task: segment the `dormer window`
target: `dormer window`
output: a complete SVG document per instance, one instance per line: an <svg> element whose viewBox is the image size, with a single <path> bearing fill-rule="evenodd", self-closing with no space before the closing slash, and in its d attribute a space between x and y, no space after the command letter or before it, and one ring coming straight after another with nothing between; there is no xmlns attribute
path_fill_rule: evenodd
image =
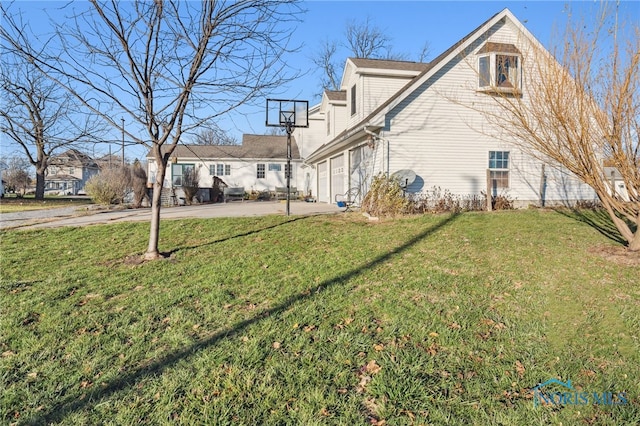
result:
<svg viewBox="0 0 640 426"><path fill-rule="evenodd" d="M495 43L488 42L482 47L478 53L478 90L485 91L516 93L522 89L521 66L521 54L515 46L509 44Z"/></svg>

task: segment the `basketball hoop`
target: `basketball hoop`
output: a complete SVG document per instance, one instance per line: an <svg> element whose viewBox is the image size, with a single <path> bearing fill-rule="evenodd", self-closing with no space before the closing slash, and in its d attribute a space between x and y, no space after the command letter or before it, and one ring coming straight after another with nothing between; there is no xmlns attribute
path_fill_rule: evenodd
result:
<svg viewBox="0 0 640 426"><path fill-rule="evenodd" d="M286 215L290 216L290 181L292 173L291 162L291 134L295 128L305 128L309 127L308 116L308 101L298 100L267 99L266 106L266 127L276 127L285 128L287 135L287 168L288 172L286 178L287 182L286 207Z"/></svg>
<svg viewBox="0 0 640 426"><path fill-rule="evenodd" d="M298 128L302 127L305 128L309 126L308 121L308 101L298 100L267 99L266 112L266 126L269 127Z"/></svg>

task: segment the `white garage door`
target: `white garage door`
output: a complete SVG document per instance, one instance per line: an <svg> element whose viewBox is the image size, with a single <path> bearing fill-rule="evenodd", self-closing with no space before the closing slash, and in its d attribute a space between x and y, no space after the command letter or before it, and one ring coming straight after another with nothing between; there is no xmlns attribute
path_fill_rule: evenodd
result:
<svg viewBox="0 0 640 426"><path fill-rule="evenodd" d="M319 163L317 168L318 178L317 180L318 184L318 202L329 202L328 189L328 182L327 165L327 161Z"/></svg>
<svg viewBox="0 0 640 426"><path fill-rule="evenodd" d="M335 200L336 195L345 193L345 174L344 159L344 155L340 155L336 157L330 159L331 167L331 201Z"/></svg>

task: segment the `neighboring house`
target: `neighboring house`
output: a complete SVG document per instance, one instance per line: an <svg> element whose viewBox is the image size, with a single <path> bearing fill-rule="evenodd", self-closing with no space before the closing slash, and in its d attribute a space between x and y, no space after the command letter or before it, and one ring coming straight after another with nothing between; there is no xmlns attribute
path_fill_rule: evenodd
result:
<svg viewBox="0 0 640 426"><path fill-rule="evenodd" d="M203 189L212 188L214 177L218 177L229 187L243 187L246 192L274 191L278 187L286 187L287 137L283 136L244 134L241 145L178 145L172 155L168 166L164 184L165 188L173 189L178 197L182 196L182 176L185 170L196 167L199 171L200 196L202 201L209 201L209 192ZM311 189L311 169L303 165L296 140L293 136L291 141L292 151L292 166L291 185L304 195ZM157 166L151 154L148 154L148 174L150 183L155 180Z"/></svg>
<svg viewBox="0 0 640 426"><path fill-rule="evenodd" d="M98 164L89 156L75 149L69 149L63 153L50 159L45 178L45 192L50 193L56 193L62 195L75 195L84 193L84 187L88 179L99 172Z"/></svg>
<svg viewBox="0 0 640 426"><path fill-rule="evenodd" d="M121 167L123 162L122 163L122 158L123 157L111 154L108 154L101 157L95 159L95 161L98 166L100 170L104 170L116 167Z"/></svg>
<svg viewBox="0 0 640 426"><path fill-rule="evenodd" d="M401 170L411 170L417 177L406 190L411 193L423 193L437 186L456 195L479 195L489 187L491 193L508 195L517 205L540 204L571 204L578 200L596 198L595 192L561 167L543 163L526 154L514 144L489 136L498 132L477 109L478 105L491 105L491 98L498 91L514 96L527 96L524 88L528 80L528 68L535 65L522 60L524 53L532 46L540 46L538 41L514 16L507 8L491 18L428 64L383 60L347 59L339 92L324 92L321 103L309 109L309 128L296 129L294 133L303 146L305 162L313 167L313 190L319 201L334 202L336 196L356 187L362 195L366 192L373 176L381 172L390 175Z"/></svg>
<svg viewBox="0 0 640 426"><path fill-rule="evenodd" d="M611 165L611 162L605 161L603 167L606 180L610 183L609 192L611 195L611 188L614 188L616 196L621 199L628 202L630 199L623 177L619 170Z"/></svg>

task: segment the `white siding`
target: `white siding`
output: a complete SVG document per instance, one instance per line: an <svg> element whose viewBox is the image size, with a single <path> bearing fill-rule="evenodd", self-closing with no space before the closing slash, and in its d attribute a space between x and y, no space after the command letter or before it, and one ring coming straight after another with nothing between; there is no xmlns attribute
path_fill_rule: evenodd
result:
<svg viewBox="0 0 640 426"><path fill-rule="evenodd" d="M528 156L515 146L504 142L496 130L489 127L484 116L472 108L491 101L486 94L475 91L477 75L473 68L476 64L475 53L466 57L453 61L427 82L386 117L391 127L384 133L390 144L390 173L407 168L414 170L419 177L410 190L422 191L437 187L450 190L454 194L464 195L477 194L486 189L486 172L488 165L488 152L496 150L510 152L510 187L507 194L523 203L537 202L539 198L541 163ZM546 200L593 198L593 190L573 179L568 179L565 172L547 179ZM505 28L500 28L490 40L515 44L519 41L514 37L509 38Z"/></svg>
<svg viewBox="0 0 640 426"><path fill-rule="evenodd" d="M364 118L374 111L378 107L385 102L399 90L409 82L410 78L405 78L385 76L379 76L365 75L362 79L362 89L364 92L362 111L359 111L359 115L360 119Z"/></svg>
<svg viewBox="0 0 640 426"><path fill-rule="evenodd" d="M273 190L277 187L286 186L285 169L286 159L272 159L250 160L226 159L201 161L193 158L178 158L175 164L193 164L200 169L200 188L210 188L213 183L213 177L210 173L210 165L222 164L231 166L231 174L219 176L227 185L235 187L244 187L246 191L256 191ZM292 172L291 185L303 191L305 185L305 172L300 161L292 161ZM165 178L164 187L170 188L172 179L170 162ZM265 164L265 178L257 179L257 164ZM155 162L149 161L149 181L155 176L156 168ZM280 164L280 171L269 171L269 164Z"/></svg>
<svg viewBox="0 0 640 426"><path fill-rule="evenodd" d="M380 172L392 173L401 169L413 169L417 175L416 181L408 189L412 192L424 192L436 186L458 195L477 195L486 190L486 175L489 164L489 151L506 151L510 153L508 195L522 205L537 203L543 194L547 204L595 198L593 190L560 168L546 165L544 179L542 173L542 163L506 140L478 109L495 105L491 95L477 91L477 52L486 41L516 45L521 52L526 53L528 40L520 37L514 25L508 20L503 20L477 39L466 51L466 56L461 54L444 65L437 72L398 103L374 124L384 126L378 141L368 155L366 175L368 179ZM354 65L348 61L343 78L342 89L347 91L347 103L343 114L348 129L354 126L406 84L406 79L357 74ZM365 164L354 165L368 148L346 156L353 164L343 164L350 182L339 181L337 159L333 159L327 173L325 158L323 173L331 175L330 185L322 185L320 181L324 176L318 168L319 187L332 190L330 194L320 196L319 201L332 201L333 195L362 180L359 173L365 173ZM356 114L351 116L351 86L356 85ZM523 85L527 84L529 73L525 67L523 71ZM363 144L365 140L355 140L350 148ZM527 66L527 61L520 61L521 65ZM522 101L527 101L526 90ZM338 123L338 116L331 120Z"/></svg>

